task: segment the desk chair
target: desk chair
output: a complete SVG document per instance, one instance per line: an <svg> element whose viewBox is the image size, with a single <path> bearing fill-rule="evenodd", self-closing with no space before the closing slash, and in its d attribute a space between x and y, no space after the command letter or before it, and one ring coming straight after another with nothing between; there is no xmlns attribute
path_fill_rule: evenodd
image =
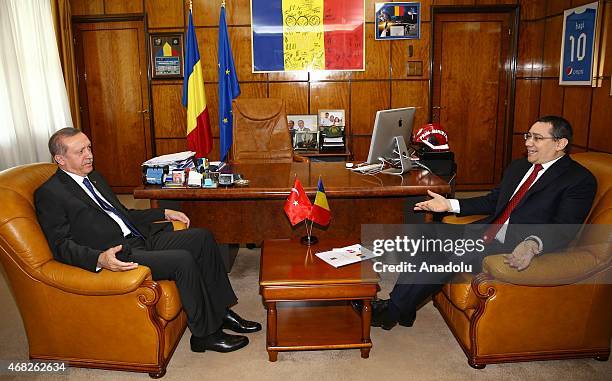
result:
<svg viewBox="0 0 612 381"><path fill-rule="evenodd" d="M271 98L240 98L233 101L233 129L232 162L249 163L279 163L297 161L307 162L309 160L299 155L294 155L288 126L284 100Z"/></svg>

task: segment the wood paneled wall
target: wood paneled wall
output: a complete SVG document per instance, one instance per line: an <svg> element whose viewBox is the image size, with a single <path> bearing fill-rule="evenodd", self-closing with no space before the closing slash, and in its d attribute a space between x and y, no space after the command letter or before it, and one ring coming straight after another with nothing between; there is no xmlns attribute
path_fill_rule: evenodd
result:
<svg viewBox="0 0 612 381"><path fill-rule="evenodd" d="M356 160L364 160L367 155L375 114L378 109L417 106L415 126L427 123L429 114L430 46L431 24L430 5L473 5L520 4L519 50L517 68L514 125L513 158L524 154L521 135L540 114L560 114L569 119L575 130L575 149L612 152L612 139L606 139L612 119L612 98L610 94L610 78L612 63L612 0L599 0L604 22L598 71L600 87L563 87L558 85L558 76L563 10L592 0L422 0L421 40L374 41L374 0L366 0L366 70L362 72L333 72L251 74L250 0L227 0L227 20L230 38L243 97L279 97L287 100L287 114L316 114L318 109L345 109L349 147ZM73 15L108 15L146 12L149 32L185 31L189 0L71 0ZM185 111L181 104L182 80L151 80L152 116L157 155L186 149L184 134ZM218 20L220 0L193 0L193 13L204 72L206 94L215 142L212 159L218 158L217 71ZM419 75L408 75L409 62L421 62L423 70Z"/></svg>

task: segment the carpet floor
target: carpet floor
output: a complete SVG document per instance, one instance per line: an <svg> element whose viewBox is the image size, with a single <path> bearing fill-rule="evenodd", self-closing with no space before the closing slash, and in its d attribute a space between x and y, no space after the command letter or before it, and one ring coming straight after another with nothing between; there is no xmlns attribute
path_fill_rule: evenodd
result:
<svg viewBox="0 0 612 381"><path fill-rule="evenodd" d="M413 328L397 327L390 331L373 328L371 335L373 346L369 359L361 359L359 350L316 351L279 353L277 363L269 363L265 345L265 330L249 336L250 344L244 349L228 354L221 354L212 352L194 353L189 350L189 330L187 330L167 368L167 373L163 380L284 380L429 380L612 380L612 361L600 362L591 359L533 362L491 365L482 370L475 370L468 366L465 356L440 315L430 301L419 312ZM258 293L259 250L241 249L230 277L240 303L233 308L242 316L265 323L265 311ZM0 321L0 360L28 360L27 341L23 325L13 298L3 275L0 279L0 302L3 312ZM56 379L61 380L149 380L148 374L72 368L67 375L27 375L28 380ZM380 297L386 297L394 282L392 278L382 278ZM0 379L27 379L23 376L19 377L8 376L4 373Z"/></svg>

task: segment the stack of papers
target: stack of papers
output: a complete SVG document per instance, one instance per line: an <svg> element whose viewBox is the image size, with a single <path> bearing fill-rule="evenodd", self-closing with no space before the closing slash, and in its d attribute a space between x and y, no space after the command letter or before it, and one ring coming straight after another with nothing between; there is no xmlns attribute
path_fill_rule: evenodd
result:
<svg viewBox="0 0 612 381"><path fill-rule="evenodd" d="M192 151L186 151L177 153L164 155L153 158L146 161L141 166L164 166L168 165L170 170L183 170L187 168L193 168L194 166L193 158L194 158L196 153Z"/></svg>
<svg viewBox="0 0 612 381"><path fill-rule="evenodd" d="M339 248L334 248L330 251L321 252L314 254L319 258L336 268L350 264L374 258L378 256L368 249L359 244Z"/></svg>

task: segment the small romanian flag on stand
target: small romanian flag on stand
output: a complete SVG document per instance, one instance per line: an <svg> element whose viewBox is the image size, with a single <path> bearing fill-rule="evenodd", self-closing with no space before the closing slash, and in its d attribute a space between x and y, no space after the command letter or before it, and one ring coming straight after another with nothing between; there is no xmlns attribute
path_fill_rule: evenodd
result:
<svg viewBox="0 0 612 381"><path fill-rule="evenodd" d="M319 178L317 191L314 203L311 210L309 218L311 221L323 226L329 225L331 218L331 212L328 204L327 199L323 185L322 179Z"/></svg>
<svg viewBox="0 0 612 381"><path fill-rule="evenodd" d="M208 111L204 87L203 76L197 40L193 24L193 18L190 10L189 17L186 47L183 92L182 104L187 107L187 140L189 149L196 152L196 157L205 157L212 151L212 136Z"/></svg>

